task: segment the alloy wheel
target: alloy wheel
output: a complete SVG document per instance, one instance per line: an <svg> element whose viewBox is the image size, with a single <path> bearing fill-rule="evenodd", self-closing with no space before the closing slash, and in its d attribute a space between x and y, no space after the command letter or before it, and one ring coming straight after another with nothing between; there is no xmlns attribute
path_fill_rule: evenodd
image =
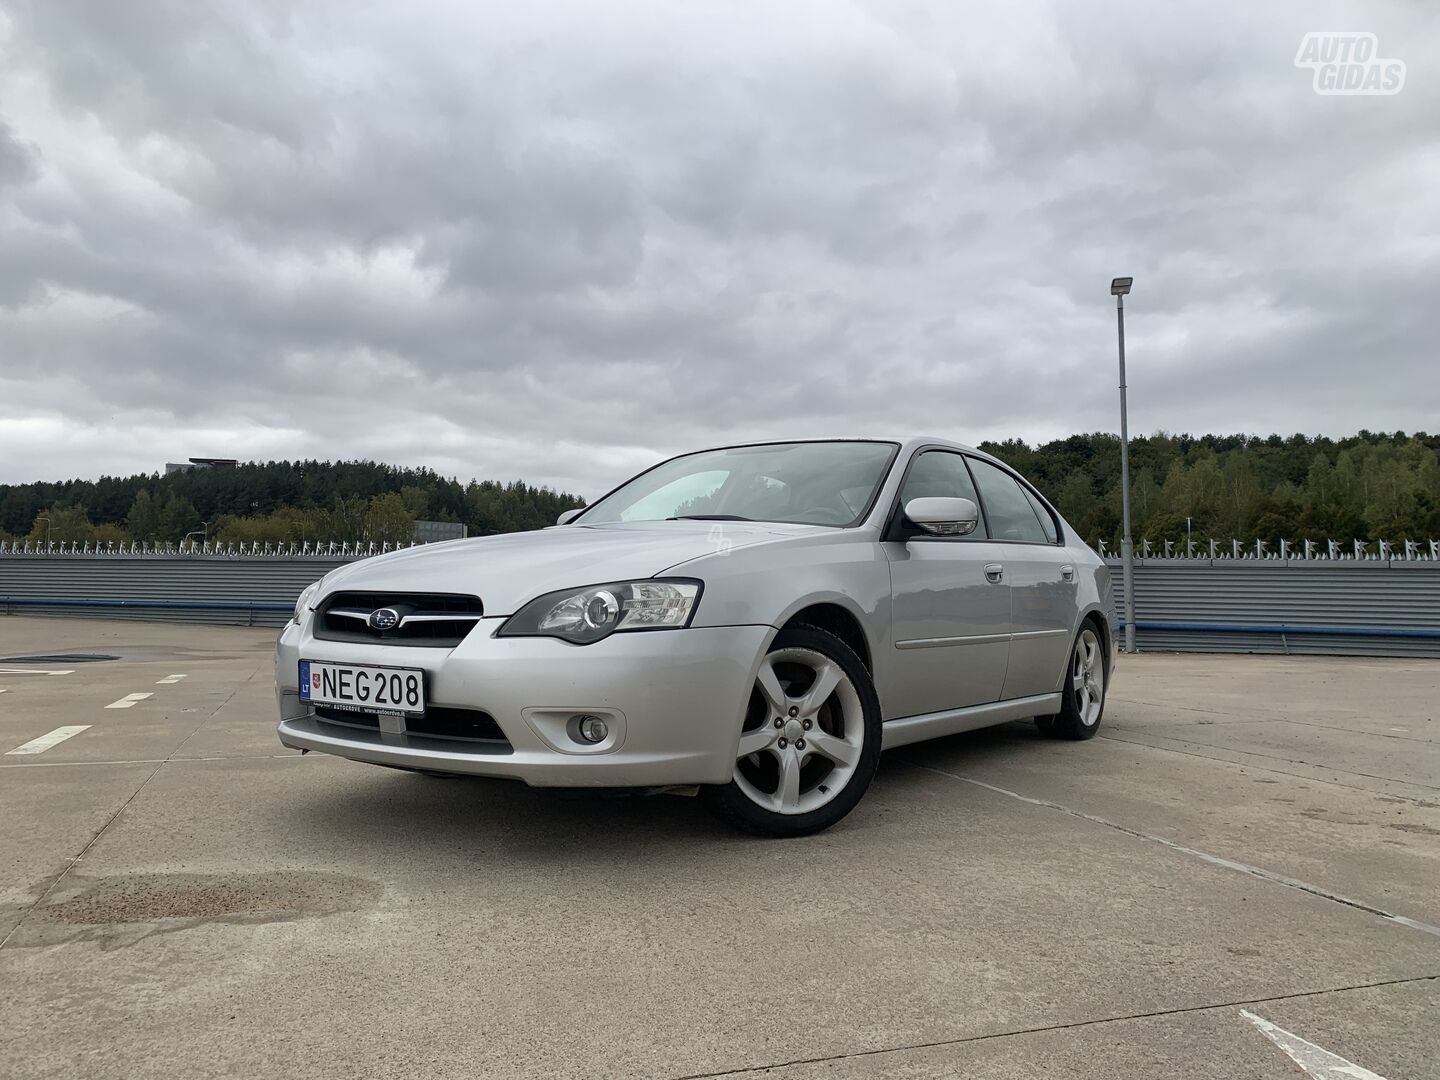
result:
<svg viewBox="0 0 1440 1080"><path fill-rule="evenodd" d="M860 763L866 737L860 693L838 663L816 650L791 646L769 653L761 663L741 736L734 781L749 800L765 810L787 815L806 814L825 805L843 790Z"/></svg>
<svg viewBox="0 0 1440 1080"><path fill-rule="evenodd" d="M1104 653L1096 631L1087 626L1078 636L1072 657L1071 686L1077 716L1086 727L1092 727L1099 721L1104 701Z"/></svg>

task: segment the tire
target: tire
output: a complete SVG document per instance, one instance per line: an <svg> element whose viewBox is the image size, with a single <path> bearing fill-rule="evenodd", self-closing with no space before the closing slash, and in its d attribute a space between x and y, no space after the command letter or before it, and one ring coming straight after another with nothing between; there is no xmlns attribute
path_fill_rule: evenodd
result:
<svg viewBox="0 0 1440 1080"><path fill-rule="evenodd" d="M1082 624L1068 657L1062 697L1062 711L1049 716L1036 717L1036 723L1041 732L1052 737L1071 740L1091 739L1098 732L1103 715L1107 688L1106 678L1109 667L1102 636L1093 622L1088 620Z"/></svg>
<svg viewBox="0 0 1440 1080"><path fill-rule="evenodd" d="M795 837L816 833L838 822L855 807L867 789L877 768L881 747L881 712L873 681L859 657L838 636L816 627L800 626L780 631L761 664L741 734L733 780L729 784L701 788L701 799L714 814L736 828L766 837Z"/></svg>

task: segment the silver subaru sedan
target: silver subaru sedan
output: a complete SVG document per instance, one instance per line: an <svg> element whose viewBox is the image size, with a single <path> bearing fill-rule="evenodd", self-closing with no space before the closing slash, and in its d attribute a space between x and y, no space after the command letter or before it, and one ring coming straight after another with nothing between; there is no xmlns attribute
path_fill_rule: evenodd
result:
<svg viewBox="0 0 1440 1080"><path fill-rule="evenodd" d="M1041 495L1003 463L975 449L938 439L775 441L684 454L654 466L548 530L428 544L335 569L302 593L276 651L279 738L288 747L431 774L516 778L535 786L695 790L727 822L765 836L797 836L827 828L853 810L871 781L882 749L1033 716L1044 734L1079 741L1098 731L1113 663L1114 606L1107 567Z"/></svg>

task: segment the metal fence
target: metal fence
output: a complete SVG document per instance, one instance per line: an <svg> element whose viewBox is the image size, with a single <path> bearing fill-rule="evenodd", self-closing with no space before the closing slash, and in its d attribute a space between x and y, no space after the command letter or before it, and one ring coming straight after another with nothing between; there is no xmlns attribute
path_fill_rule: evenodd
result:
<svg viewBox="0 0 1440 1080"><path fill-rule="evenodd" d="M203 543L100 543L0 541L0 612L95 616L248 625L282 625L289 616L300 591L328 571L349 562L417 544L314 542L235 544Z"/></svg>
<svg viewBox="0 0 1440 1080"><path fill-rule="evenodd" d="M1194 542L1165 539L1157 542L1144 538L1133 547L1136 559L1175 559L1215 561L1308 561L1345 562L1350 561L1387 562L1440 561L1440 540L1405 540L1397 544L1387 540L1367 541L1356 539L1344 542L1282 539L1275 544L1263 539ZM1102 539L1095 544L1096 550L1105 558L1118 558L1116 551Z"/></svg>
<svg viewBox="0 0 1440 1080"><path fill-rule="evenodd" d="M300 591L330 570L354 560L356 556L301 554L231 556L199 553L99 554L93 552L64 554L0 553L0 610L7 614L56 614L251 625L282 625L289 616Z"/></svg>
<svg viewBox="0 0 1440 1080"><path fill-rule="evenodd" d="M1135 563L1137 645L1158 650L1349 654L1440 657L1440 562L1423 550L1393 557L1304 558L1270 556L1230 558L1141 558ZM57 614L277 626L287 619L299 591L331 569L371 553L345 545L293 545L281 550L218 550L213 547L107 548L34 550L24 545L0 546L0 610L7 614ZM1124 611L1118 559L1111 558L1118 611Z"/></svg>
<svg viewBox="0 0 1440 1080"><path fill-rule="evenodd" d="M1416 656L1440 657L1440 562L1427 559L1177 559L1136 560L1135 567L1136 643L1140 649L1187 651ZM1117 612L1124 613L1120 559L1110 559Z"/></svg>
<svg viewBox="0 0 1440 1080"><path fill-rule="evenodd" d="M83 542L18 540L12 542L0 541L0 555L50 555L65 556L88 555L197 555L235 557L293 557L297 556L336 557L349 561L405 548L418 546L418 542L396 544L367 542L321 542L245 543L177 542ZM458 537L444 536L435 539L448 540Z"/></svg>

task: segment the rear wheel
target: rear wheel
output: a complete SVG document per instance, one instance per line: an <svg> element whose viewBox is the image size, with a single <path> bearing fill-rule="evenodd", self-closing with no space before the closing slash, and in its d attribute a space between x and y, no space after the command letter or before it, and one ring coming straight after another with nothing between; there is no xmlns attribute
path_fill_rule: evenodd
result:
<svg viewBox="0 0 1440 1080"><path fill-rule="evenodd" d="M1053 715L1035 718L1041 732L1057 738L1080 740L1091 738L1097 733L1104 711L1106 687L1105 679L1107 667L1104 645L1093 623L1086 622L1078 633L1069 660L1064 686L1061 711Z"/></svg>
<svg viewBox="0 0 1440 1080"><path fill-rule="evenodd" d="M880 709L873 683L862 662L840 638L819 628L803 626L781 631L760 666L741 733L733 779L728 785L704 788L701 794L710 809L727 822L754 834L778 837L806 835L825 829L844 817L859 801L874 775L880 751Z"/></svg>

